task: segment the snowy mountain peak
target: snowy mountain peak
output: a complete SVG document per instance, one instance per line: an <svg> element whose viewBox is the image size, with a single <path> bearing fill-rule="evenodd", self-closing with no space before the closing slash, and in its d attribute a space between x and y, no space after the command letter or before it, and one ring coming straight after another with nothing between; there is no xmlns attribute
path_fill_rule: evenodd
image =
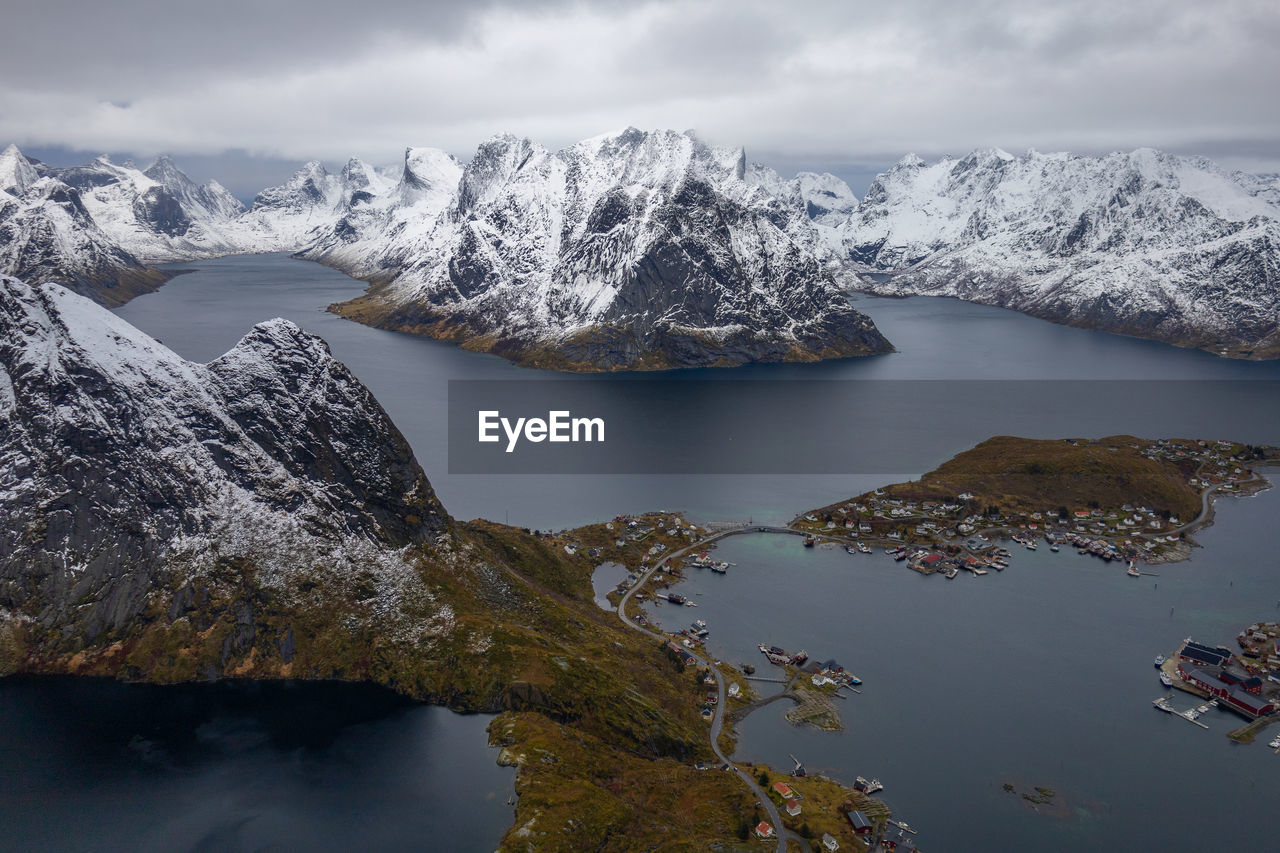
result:
<svg viewBox="0 0 1280 853"><path fill-rule="evenodd" d="M22 153L15 144L10 144L0 155L0 191L8 192L15 195L21 194L39 179L39 175L36 169Z"/></svg>
<svg viewBox="0 0 1280 853"><path fill-rule="evenodd" d="M897 166L877 178L841 233L849 258L878 270L896 272L889 280L866 284L879 293L935 293L1013 307L1045 318L1251 357L1267 357L1280 350L1280 211L1262 180L1224 171L1210 161L1146 148L1097 156L1035 153L1015 158L996 148L976 151L959 160L943 159L931 165Z"/></svg>
<svg viewBox="0 0 1280 853"><path fill-rule="evenodd" d="M197 187L184 172L180 170L170 157L162 154L142 173L148 177L164 186L172 192L178 195L194 192Z"/></svg>
<svg viewBox="0 0 1280 853"><path fill-rule="evenodd" d="M399 191L401 205L412 205L422 200L451 198L456 191L463 172L463 166L454 156L436 148L424 147L406 148Z"/></svg>
<svg viewBox="0 0 1280 853"><path fill-rule="evenodd" d="M826 245L806 214L799 190L759 173L781 198L746 180L748 169L742 149L712 149L688 133L625 129L588 138L554 153L526 138L500 134L482 144L459 180L456 201L447 215L388 208L380 217L347 215L303 253L363 277L381 279L368 296L337 308L367 322L469 341L517 359L587 370L662 367L837 357L886 350L888 345L867 318L852 309L835 286Z"/></svg>
<svg viewBox="0 0 1280 853"><path fill-rule="evenodd" d="M270 208L309 208L317 205L330 204L335 200L335 182L320 161L310 161L292 174L285 184L262 190L255 198L251 209Z"/></svg>
<svg viewBox="0 0 1280 853"><path fill-rule="evenodd" d="M456 208L460 214L464 214L493 200L497 193L517 181L517 176L523 173L533 173L545 164L550 155L547 149L529 139L507 134L499 134L481 144L472 160L465 167L460 181Z"/></svg>
<svg viewBox="0 0 1280 853"><path fill-rule="evenodd" d="M0 279L0 513L0 553L0 609L30 617L33 627L74 628L88 638L129 625L160 595L229 561L237 575L279 595L291 595L304 583L373 571L375 596L406 594L416 581L396 549L446 532L449 521L406 443L373 398L319 340L282 319L257 325L232 351L205 366L187 361L114 315L57 285L32 286L5 276Z"/></svg>

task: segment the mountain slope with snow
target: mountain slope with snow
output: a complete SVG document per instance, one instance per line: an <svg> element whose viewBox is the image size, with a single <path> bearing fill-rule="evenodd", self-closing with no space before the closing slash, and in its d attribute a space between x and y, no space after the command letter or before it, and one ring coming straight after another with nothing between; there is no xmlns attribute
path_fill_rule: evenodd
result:
<svg viewBox="0 0 1280 853"><path fill-rule="evenodd" d="M861 269L892 274L863 288L886 295L940 294L1014 309L1052 321L1149 338L1238 357L1267 358L1280 356L1280 210L1274 184L1258 176L1226 172L1208 161L1141 149L1097 158L1032 152L1018 158L994 149L928 164L911 155L877 178L841 230L847 253Z"/></svg>
<svg viewBox="0 0 1280 853"><path fill-rule="evenodd" d="M171 277L166 273L146 268L144 264L99 227L77 189L54 177L40 175L41 164L31 162L12 144L0 154L0 274L15 275L31 282L60 281L79 293L93 297L105 305L120 305L137 294L152 291Z"/></svg>
<svg viewBox="0 0 1280 853"><path fill-rule="evenodd" d="M848 306L797 193L784 198L748 180L742 151L710 148L689 134L629 130L588 139L555 153L530 140L501 135L483 144L461 174L451 202L432 205L371 236L357 227L333 233L302 253L374 282L368 294L334 309L361 322L449 339L531 365L584 370L639 369L827 358L887 351L889 346L868 318ZM430 198L440 201L451 174L439 163L440 187Z"/></svg>
<svg viewBox="0 0 1280 853"><path fill-rule="evenodd" d="M244 206L214 181L200 187L191 181L167 156L163 156L144 171L129 163L118 165L102 155L84 166L61 168L42 167L42 172L76 188L98 227L123 249L149 264L189 260L243 251L247 248L231 223L244 212Z"/></svg>
<svg viewBox="0 0 1280 853"><path fill-rule="evenodd" d="M136 627L197 579L211 588L243 582L284 602L306 597L308 588L346 589L366 577L368 611L398 612L406 596L422 604L426 592L400 549L447 532L449 521L406 443L368 391L329 352L323 341L280 319L259 324L230 352L206 365L188 362L104 309L56 284L30 285L6 276L0 279L0 548L0 619L23 623L35 634L48 631L89 640Z"/></svg>

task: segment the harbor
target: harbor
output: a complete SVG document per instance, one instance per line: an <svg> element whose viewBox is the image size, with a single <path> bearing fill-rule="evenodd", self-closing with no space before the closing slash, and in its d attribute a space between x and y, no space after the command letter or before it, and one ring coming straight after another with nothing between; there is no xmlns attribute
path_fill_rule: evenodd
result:
<svg viewBox="0 0 1280 853"><path fill-rule="evenodd" d="M792 536L735 536L717 543L713 555L735 564L726 580L703 572L689 573L679 588L703 605L695 612L712 626L707 649L722 660L756 666L755 678L777 678L758 645L836 658L865 681L868 689L837 704L845 728L838 734L791 724L783 714L793 703L770 702L735 723L740 743L734 758L790 767L788 754L805 759L806 770L852 781L859 775L884 783L891 807L914 825L927 822L928 837L947 839L947 849L983 849L966 831L976 821L1006 825L1012 837L1035 849L1102 849L1117 839L1179 847L1175 834L1150 833L1125 807L1135 784L1169 799L1178 797L1187 760L1226 784L1204 794L1211 808L1257 830L1248 837L1265 844L1266 832L1248 817L1279 793L1270 729L1253 750L1234 750L1224 736L1243 722L1237 715L1210 707L1194 722L1160 723L1151 703L1160 686L1151 660L1162 647L1168 655L1185 636L1226 641L1249 624L1230 617L1205 628L1204 602L1225 613L1257 612L1257 589L1268 582L1269 568L1250 557L1258 540L1242 538L1242 531L1268 530L1278 495L1270 491L1233 507L1205 536L1207 545L1190 561L1160 567L1161 578L1128 578L1125 563L1080 558L1069 548L1012 549L1009 570L974 579L968 571L948 584L911 570L878 547L873 555L847 553L842 543L806 549ZM1054 788L1072 806L1066 817L1049 821L1017 799L983 795L1008 777ZM930 660L928 691L914 689L901 660ZM948 714L966 720L964 739L937 722L937 695L946 696ZM936 640L967 626L990 625L969 636L964 650L939 647ZM1032 702L1018 685L1041 684L1052 669L1055 696ZM1099 778L1096 757L1105 751L1122 771ZM1197 708L1208 700L1185 693L1174 709ZM957 769L946 785L934 783L938 763ZM752 681L759 696L770 696L784 684ZM1106 633L1080 631L1081 618L1107 626ZM1055 698L1062 694L1094 697L1087 704ZM978 672L968 663L975 658L994 664ZM1048 742L1037 735L1046 725L1058 733ZM679 613L661 607L654 616L663 621ZM921 622L931 626L927 633L910 630Z"/></svg>

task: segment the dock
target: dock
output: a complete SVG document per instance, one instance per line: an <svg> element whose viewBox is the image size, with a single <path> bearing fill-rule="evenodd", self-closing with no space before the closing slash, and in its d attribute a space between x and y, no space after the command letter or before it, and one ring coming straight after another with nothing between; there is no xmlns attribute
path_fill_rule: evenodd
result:
<svg viewBox="0 0 1280 853"><path fill-rule="evenodd" d="M1163 696L1153 701L1153 706L1160 710L1186 720L1205 729L1210 729L1207 725L1199 721L1198 717L1211 707L1217 706L1215 701L1206 702L1196 708L1185 711L1178 711L1172 707L1167 696Z"/></svg>

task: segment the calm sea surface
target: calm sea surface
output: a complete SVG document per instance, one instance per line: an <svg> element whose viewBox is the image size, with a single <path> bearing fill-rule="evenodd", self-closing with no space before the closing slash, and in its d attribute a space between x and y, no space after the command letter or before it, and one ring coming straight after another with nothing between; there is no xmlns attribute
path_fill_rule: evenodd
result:
<svg viewBox="0 0 1280 853"><path fill-rule="evenodd" d="M786 766L788 752L837 777L874 776L929 850L1193 849L1187 815L1216 841L1264 847L1273 838L1280 761L1261 745L1236 747L1221 735L1238 721L1218 711L1206 716L1211 732L1151 710L1160 689L1150 660L1189 634L1208 642L1230 642L1239 628L1258 619L1280 619L1280 496L1270 491L1254 499L1226 500L1194 559L1135 582L1114 567L1068 553L1017 551L1010 570L980 578L923 578L884 557L801 549L795 538L752 535L726 541L717 556L737 563L725 577L699 572L686 584L701 609L657 612L678 627L693 613L711 623L711 649L728 661L764 663L754 645L763 641L838 659L866 680L864 692L842 703L847 731L832 735L793 729L772 705L744 722L738 757ZM1261 391L1280 378L1280 364L1234 362L1150 342L1057 326L1005 311L943 299L858 300L900 352L868 359L644 375L619 382L592 377L605 410L615 396L638 394L659 406L671 383L691 379L844 380L866 407L850 418L848 400L816 400L795 417L809 432L777 435L777 442L811 441L814 422L853 452L868 429L900 436L907 469L898 474L661 476L449 475L445 411L448 379L564 379L425 339L368 328L325 313L326 305L359 294L364 286L324 267L279 256L249 256L182 265L194 270L117 312L188 358L206 361L226 351L256 322L282 315L317 333L375 394L407 437L448 509L460 519L481 516L531 527L560 528L645 509L681 508L697 519L787 520L802 510L921 473L988 436L1192 435L1280 444L1276 395ZM115 684L0 682L0 723L5 729L3 824L27 827L37 846L92 846L98 824L136 848L158 843L160 825L182 832L179 847L268 846L295 832L302 846L348 846L350 826L391 833L439 825L489 850L509 823L510 773L494 767L479 718L457 717L434 708L386 708L384 698L351 699L354 709L311 742L278 721L282 698L270 688L207 720L183 687L145 695ZM1033 812L1000 785L1053 787L1068 806L1066 817ZM964 390L973 379L1009 381L1000 401ZM1067 380L1128 380L1084 400ZM332 699L284 702L292 719L305 721ZM709 430L704 452L733 453L722 432ZM448 796L489 804L472 820ZM769 407L766 398L741 402L737 417L750 423L752 406ZM97 729L72 724L95 716L108 719ZM652 449L662 453L661 419L656 420ZM918 380L953 380L953 388L911 383ZM461 774L472 783L432 787Z"/></svg>
<svg viewBox="0 0 1280 853"><path fill-rule="evenodd" d="M109 680L61 678L0 679L0 850L208 851L235 850L493 850L513 819L513 771L497 766L484 731L490 718L415 704L379 687L336 683L227 683L173 686L126 685ZM431 839L450 839L438 847Z"/></svg>

